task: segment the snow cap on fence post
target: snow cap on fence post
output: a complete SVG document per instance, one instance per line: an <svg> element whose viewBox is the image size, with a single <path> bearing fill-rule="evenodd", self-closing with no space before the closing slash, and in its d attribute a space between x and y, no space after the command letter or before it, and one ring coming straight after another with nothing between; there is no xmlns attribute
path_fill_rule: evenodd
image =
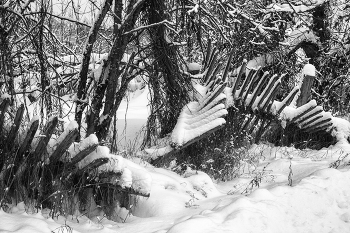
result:
<svg viewBox="0 0 350 233"><path fill-rule="evenodd" d="M201 65L197 63L190 63L187 65L188 71L189 73L193 75L198 74L199 74L199 73L201 69Z"/></svg>
<svg viewBox="0 0 350 233"><path fill-rule="evenodd" d="M305 104L310 100L311 94L311 88L313 84L314 80L316 76L316 71L315 67L311 64L306 64L303 69L303 80L300 91L300 94L297 100L297 107L299 107Z"/></svg>

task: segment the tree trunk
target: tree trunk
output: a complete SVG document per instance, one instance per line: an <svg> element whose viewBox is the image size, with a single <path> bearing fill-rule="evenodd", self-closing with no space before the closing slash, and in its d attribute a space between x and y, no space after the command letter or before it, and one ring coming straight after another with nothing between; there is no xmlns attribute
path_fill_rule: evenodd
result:
<svg viewBox="0 0 350 233"><path fill-rule="evenodd" d="M111 121L116 112L116 97L120 95L124 96L126 89L122 88L120 89L119 83L121 77L120 76L122 70L122 60L130 40L132 34L124 34L133 29L143 6L143 1L136 1L134 0L129 2L127 9L127 14L124 19L118 30L114 28L117 32L115 39L107 60L103 67L100 79L92 101L92 106L87 117L87 135L95 133L100 140L104 140L107 138ZM116 13L120 15L122 6L121 2L117 2ZM103 106L102 100L105 99L105 101L102 115L100 118L100 113Z"/></svg>
<svg viewBox="0 0 350 233"><path fill-rule="evenodd" d="M161 93L165 93L165 99L159 103L159 106L153 106L157 111L155 114L160 122L161 130L160 137L164 136L172 131L177 121L177 118L182 108L189 100L188 92L190 85L190 80L181 73L179 68L179 64L176 47L171 45L166 39L167 35L166 34L165 25L159 25L154 27L149 28L149 34L151 38L152 50L155 61L154 70L155 68L155 75L150 80L151 85L156 87L157 86L161 87L160 93L154 90L154 99L161 98ZM165 2L160 0L151 0L147 2L147 15L149 24L155 24L167 19ZM157 75L161 73L161 77ZM160 85L156 84L159 81Z"/></svg>
<svg viewBox="0 0 350 233"><path fill-rule="evenodd" d="M42 8L41 6L40 22L38 36L38 40L36 44L37 49L37 53L39 61L40 67L41 83L42 101L41 112L43 117L44 115L44 108L46 108L46 113L48 117L51 112L52 112L52 103L50 93L50 88L48 88L50 84L50 83L47 76L47 60L45 55L44 54L44 25L46 14L47 9L44 6L44 1L41 2Z"/></svg>
<svg viewBox="0 0 350 233"><path fill-rule="evenodd" d="M97 18L94 23L89 32L88 38L86 42L85 49L83 54L83 58L79 74L79 82L77 96L77 101L75 119L79 126L79 133L80 131L82 114L87 104L86 95L86 85L89 67L90 56L92 52L93 46L97 38L98 31L111 5L113 0L106 0L99 13ZM76 139L79 140L80 137L80 133Z"/></svg>

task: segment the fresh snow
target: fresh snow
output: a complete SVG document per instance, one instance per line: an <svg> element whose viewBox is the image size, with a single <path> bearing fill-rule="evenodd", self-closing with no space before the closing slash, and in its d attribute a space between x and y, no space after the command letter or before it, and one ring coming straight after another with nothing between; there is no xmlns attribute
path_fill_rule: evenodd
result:
<svg viewBox="0 0 350 233"><path fill-rule="evenodd" d="M3 100L7 99L11 99L11 96L9 94L5 93L6 94L2 94L0 97L0 101L1 99L0 104Z"/></svg>
<svg viewBox="0 0 350 233"><path fill-rule="evenodd" d="M95 134L91 134L80 142L78 143L73 143L68 149L68 151L71 157L72 158L80 152L89 147L94 145L98 145L98 139Z"/></svg>
<svg viewBox="0 0 350 233"><path fill-rule="evenodd" d="M94 160L98 158L108 158L109 162L99 167L98 170L100 172L109 172L120 173L121 175L119 179L115 181L119 186L126 188L131 188L139 193L146 195L150 193L151 189L152 177L145 168L127 159L126 159L119 155L110 154L108 148L103 147L99 146L95 152L88 156L89 162Z"/></svg>
<svg viewBox="0 0 350 233"><path fill-rule="evenodd" d="M163 156L170 152L174 150L175 149L169 145L162 147L158 147L146 148L145 151L147 154L147 156L153 159L155 159L159 157Z"/></svg>
<svg viewBox="0 0 350 233"><path fill-rule="evenodd" d="M211 100L214 96L215 92L209 92L201 98L198 102L193 101L184 106L181 112L176 125L171 134L171 143L176 147L180 147L184 145L188 142L197 138L207 132L226 123L225 119L222 117L227 114L227 110L225 108L225 104L217 104L226 98L226 96L224 93L220 93L215 99ZM214 89L217 90L219 86Z"/></svg>
<svg viewBox="0 0 350 233"><path fill-rule="evenodd" d="M215 182L202 172L189 170L182 176L168 170L160 168L155 168L146 163L129 165L122 170L124 175L122 185L128 188L134 180L143 177L143 173L149 174L151 193L150 198L138 197L133 198L132 214L125 214L125 223L118 223L110 221L102 216L96 216L92 221L83 215L76 216L49 218L47 209L37 213L33 210L25 208L22 203L10 208L10 214L0 210L0 232L70 232L97 232L104 233L117 231L125 233L138 232L142 233L151 232L192 232L278 232L312 232L319 233L326 232L343 233L350 232L350 173L349 166L344 166L350 161L345 155L350 152L350 148L337 143L337 145L317 151L309 150L300 150L284 147L271 147L267 145L253 145L248 152L260 159L256 167L252 166L239 178L226 182ZM329 168L330 164L339 158L345 157L338 169ZM251 180L260 178L260 187L252 186ZM134 165L141 169L138 175L132 176ZM292 187L288 185L288 174L292 171Z"/></svg>
<svg viewBox="0 0 350 233"><path fill-rule="evenodd" d="M298 5L294 5L290 3L286 3L280 4L274 3L267 6L267 11L270 12L290 12L301 13L312 10L313 9L321 5L327 1L323 0L314 0L312 1L304 1L298 2Z"/></svg>
<svg viewBox="0 0 350 233"><path fill-rule="evenodd" d="M193 8L187 11L187 12L190 16L192 13L198 13L199 7L199 6L197 3Z"/></svg>
<svg viewBox="0 0 350 233"><path fill-rule="evenodd" d="M316 76L316 72L315 67L311 64L306 64L303 69L303 73L304 75L313 76L315 77Z"/></svg>
<svg viewBox="0 0 350 233"><path fill-rule="evenodd" d="M336 137L339 142L342 141L342 142L344 141L346 142L350 135L350 122L347 120L341 118L335 117L332 118L332 123L333 125L335 130L331 132L334 134L332 135Z"/></svg>
<svg viewBox="0 0 350 233"><path fill-rule="evenodd" d="M125 149L128 147L139 147L142 142L142 130L146 125L148 117L150 113L150 95L149 90L147 85L142 89L137 90L134 92L130 93L128 97L122 101L116 115L118 120L117 121L118 145L120 149Z"/></svg>
<svg viewBox="0 0 350 233"><path fill-rule="evenodd" d="M190 63L186 66L188 67L188 71L200 71L201 69L201 65L197 63Z"/></svg>
<svg viewBox="0 0 350 233"><path fill-rule="evenodd" d="M74 120L67 124L65 128L65 129L61 135L56 139L53 137L52 136L48 144L47 149L49 155L51 155L55 150L60 143L65 139L68 134L74 130L77 130L78 128L78 123Z"/></svg>
<svg viewBox="0 0 350 233"><path fill-rule="evenodd" d="M97 146L97 147L93 152L88 155L82 160L78 163L78 167L81 169L85 167L92 162L97 159L102 158L109 158L110 151L108 147L104 146Z"/></svg>
<svg viewBox="0 0 350 233"><path fill-rule="evenodd" d="M283 111L281 114L282 119L289 120L291 120L298 115L305 111L311 107L317 106L317 104L315 100L312 100L307 103L308 104L303 105L298 108L296 108L293 106L287 106Z"/></svg>

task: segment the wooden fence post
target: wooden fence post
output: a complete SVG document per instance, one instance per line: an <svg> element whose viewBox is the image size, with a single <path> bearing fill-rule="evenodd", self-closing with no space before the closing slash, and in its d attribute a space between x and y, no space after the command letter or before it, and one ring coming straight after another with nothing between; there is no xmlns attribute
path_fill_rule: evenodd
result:
<svg viewBox="0 0 350 233"><path fill-rule="evenodd" d="M300 90L300 94L297 100L297 107L299 107L305 104L310 100L311 96L311 88L313 84L316 75L315 72L315 67L311 64L307 64L304 66L303 73L303 80L302 85Z"/></svg>

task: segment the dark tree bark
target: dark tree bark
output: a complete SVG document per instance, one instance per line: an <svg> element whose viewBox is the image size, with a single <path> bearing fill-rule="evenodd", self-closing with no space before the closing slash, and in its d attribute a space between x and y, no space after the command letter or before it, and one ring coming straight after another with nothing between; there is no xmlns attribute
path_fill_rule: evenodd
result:
<svg viewBox="0 0 350 233"><path fill-rule="evenodd" d="M103 67L101 75L92 102L91 108L87 115L87 135L95 133L100 140L105 140L108 135L110 125L113 117L116 113L116 106L120 105L116 101L116 96L125 94L126 88L120 88L119 84L119 80L123 67L122 60L128 44L132 35L133 34L124 34L133 29L141 11L144 1L129 1L125 18L119 28L114 26L116 33L113 45L109 53L108 58ZM122 7L121 0L116 3L117 7L115 8L117 15L121 15ZM102 116L99 116L103 106L103 98L105 101Z"/></svg>
<svg viewBox="0 0 350 233"><path fill-rule="evenodd" d="M155 61L154 65L155 75L150 80L151 85L155 87L160 87L153 90L154 100L158 98L163 99L161 96L165 92L165 99L154 107L159 112L155 113L160 121L161 129L160 137L164 136L172 131L177 121L177 118L182 108L189 100L188 92L190 85L190 80L181 73L179 67L180 63L177 54L176 47L171 45L166 39L166 26L161 24L160 25L149 28L149 33L151 40L152 51ZM151 0L147 2L146 11L149 24L155 24L167 19L165 2L160 0ZM161 77L157 75L161 73Z"/></svg>
<svg viewBox="0 0 350 233"><path fill-rule="evenodd" d="M328 48L328 44L331 36L329 29L329 22L328 18L329 4L330 3L326 2L325 3L315 8L313 14L313 24L312 29L319 38L321 43L322 43L323 47Z"/></svg>
<svg viewBox="0 0 350 233"><path fill-rule="evenodd" d="M47 117L52 111L52 103L50 93L50 82L47 76L47 61L44 50L44 24L46 16L46 12L47 10L44 6L44 1L41 2L41 7L40 22L38 30L39 30L38 35L37 42L35 42L37 49L37 54L39 61L40 66L41 84L42 100L42 104L41 108L42 118L44 115L44 107L45 105Z"/></svg>
<svg viewBox="0 0 350 233"><path fill-rule="evenodd" d="M102 7L97 19L95 20L94 24L90 30L88 38L86 42L82 63L79 75L79 82L77 96L77 102L75 118L79 126L79 133L80 131L82 117L82 114L87 104L86 95L86 85L89 68L89 64L90 58L92 52L93 46L97 38L98 31L111 5L113 0L107 0ZM76 137L79 141L80 136Z"/></svg>
<svg viewBox="0 0 350 233"><path fill-rule="evenodd" d="M4 82L0 81L0 87L1 89L2 85L6 85L8 91L12 96L14 92L13 71L12 59L9 45L9 39L8 41L9 32L6 27L3 27L3 23L1 26L0 24L0 74L3 78ZM5 14L5 10L1 9L0 8L0 12L2 16L1 19L4 22L6 22ZM11 78L7 78L8 75ZM13 101L13 96L12 99Z"/></svg>

